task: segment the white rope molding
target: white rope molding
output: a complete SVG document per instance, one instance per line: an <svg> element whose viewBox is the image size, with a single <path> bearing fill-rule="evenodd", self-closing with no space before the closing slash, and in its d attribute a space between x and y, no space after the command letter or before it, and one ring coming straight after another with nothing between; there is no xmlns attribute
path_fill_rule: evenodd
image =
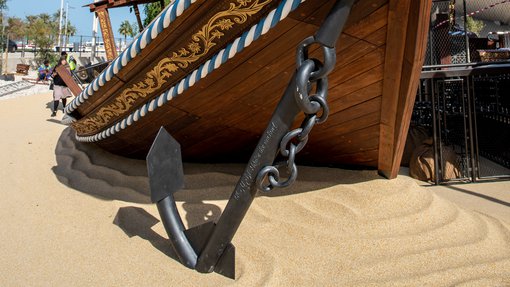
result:
<svg viewBox="0 0 510 287"><path fill-rule="evenodd" d="M96 78L74 99L68 104L64 110L66 114L70 114L78 107L109 81L124 67L135 57L154 39L178 17L193 4L197 0L176 0L173 4L164 9L159 15L145 30L141 32L125 50Z"/></svg>
<svg viewBox="0 0 510 287"><path fill-rule="evenodd" d="M200 80L204 78L209 74L240 52L261 36L265 34L278 23L287 17L289 13L296 9L304 0L283 0L276 9L270 11L268 15L258 23L245 32L239 37L213 56L206 62L164 93L145 104L112 126L94 135L81 137L77 135L76 140L83 142L93 142L102 140L124 129L149 113L164 105L173 98L181 94ZM69 122L75 121L72 117L68 116L63 119Z"/></svg>

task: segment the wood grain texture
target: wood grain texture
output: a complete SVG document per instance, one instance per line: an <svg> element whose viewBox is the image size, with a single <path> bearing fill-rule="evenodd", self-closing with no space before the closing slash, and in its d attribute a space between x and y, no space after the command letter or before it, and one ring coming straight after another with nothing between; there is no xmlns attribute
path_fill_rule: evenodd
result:
<svg viewBox="0 0 510 287"><path fill-rule="evenodd" d="M402 69L403 60L407 30L407 24L409 17L410 1L389 0L389 4L387 30L386 52L385 61L382 99L381 114L381 124L378 168L385 176L389 175L384 171L391 170L393 162L394 137L398 99Z"/></svg>
<svg viewBox="0 0 510 287"><path fill-rule="evenodd" d="M337 47L337 64L329 79L329 93L330 117L325 123L314 128L307 146L298 156L298 164L327 165L357 165L391 171L400 157L401 136L406 130L410 106L421 66L423 42L426 37L420 27L428 16L427 5L414 0L360 0L355 3ZM98 143L102 147L115 153L133 157L144 157L160 126L164 126L181 144L184 160L197 161L245 162L249 157L295 69L295 48L301 41L315 32L334 1L308 0L285 20L219 68L162 107L142 118L128 129ZM160 45L174 45L193 28L193 19L207 14L209 4L200 3L192 13L181 16L187 21L176 22L171 28L172 32L154 40L158 47L150 48L160 54L167 50ZM135 69L128 69L120 73L115 85L119 85L136 77ZM144 51L136 65L147 65L161 56ZM311 57L321 58L322 51L313 45L310 52ZM100 101L106 101L112 96L105 91ZM101 102L89 107L87 111L100 107ZM303 117L296 118L296 127Z"/></svg>
<svg viewBox="0 0 510 287"><path fill-rule="evenodd" d="M427 13L431 8L432 1L418 1L416 0L411 2L410 14L410 18L415 20L409 21L406 41L405 46L406 48L404 56L402 77L400 83L400 88L398 100L398 106L395 125L393 163L388 178L395 178L398 174L401 160L410 123L419 81L419 77L424 60L427 47L427 40L428 28L430 24L430 18Z"/></svg>

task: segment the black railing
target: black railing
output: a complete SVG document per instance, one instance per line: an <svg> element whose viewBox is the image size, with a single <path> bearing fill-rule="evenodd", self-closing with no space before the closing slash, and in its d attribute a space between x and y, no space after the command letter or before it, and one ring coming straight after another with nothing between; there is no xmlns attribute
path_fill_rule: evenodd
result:
<svg viewBox="0 0 510 287"><path fill-rule="evenodd" d="M510 0L433 0L427 50L420 83L413 112L411 125L402 163L409 166L411 175L423 179L439 183L480 180L510 177L510 28L508 19L510 14Z"/></svg>
<svg viewBox="0 0 510 287"><path fill-rule="evenodd" d="M411 170L424 167L419 165L428 160L430 168L427 179L439 183L466 181L470 182L489 179L510 178L510 64L492 64L488 65L461 65L443 66L439 69L423 71L421 82L415 104L409 136L416 132L412 129L425 129L432 140L427 144L422 142L414 147L415 151L413 156L417 157L422 156L419 160L411 161L410 166ZM423 158L425 153L419 154L420 149L429 149L428 159Z"/></svg>

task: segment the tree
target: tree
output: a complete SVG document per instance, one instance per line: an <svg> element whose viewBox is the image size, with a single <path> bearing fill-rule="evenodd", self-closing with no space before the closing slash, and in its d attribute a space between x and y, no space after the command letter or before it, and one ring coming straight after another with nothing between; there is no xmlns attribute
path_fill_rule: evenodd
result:
<svg viewBox="0 0 510 287"><path fill-rule="evenodd" d="M69 38L70 36L74 36L76 33L76 28L72 25L70 21L68 21L66 26L62 29L64 29L62 33L66 36L66 46L69 42Z"/></svg>
<svg viewBox="0 0 510 287"><path fill-rule="evenodd" d="M162 8L159 2L155 2L157 3L152 3L145 5L144 10L145 18L143 22L144 26L147 26L152 20L158 16L158 15L162 10ZM165 6L169 4L172 0L165 0Z"/></svg>
<svg viewBox="0 0 510 287"><path fill-rule="evenodd" d="M59 33L59 28L60 10L59 10L51 15L44 13L43 14L27 16L27 25L26 32L28 36L38 48L36 52L36 62L42 62L47 59L55 63L59 54L53 52L53 45L56 44ZM67 31L63 31L63 34L72 35L76 34L76 28L68 20L67 27Z"/></svg>
<svg viewBox="0 0 510 287"><path fill-rule="evenodd" d="M125 43L126 41L127 36L133 37L134 35L133 27L129 22L128 20L124 20L120 25L119 30L118 29L119 34L123 35L124 37Z"/></svg>
<svg viewBox="0 0 510 287"><path fill-rule="evenodd" d="M74 26L68 21L67 28L65 31L63 31L64 34L70 36L74 36L76 33L76 27Z"/></svg>
<svg viewBox="0 0 510 287"><path fill-rule="evenodd" d="M473 17L467 17L466 20L466 26L467 30L474 33L478 36L480 36L480 32L482 31L485 26L485 24L483 21L474 19Z"/></svg>
<svg viewBox="0 0 510 287"><path fill-rule="evenodd" d="M29 16L26 17L27 21L27 27L26 31L28 36L34 43L38 48L36 52L36 58L37 62L42 62L46 59L54 59L56 56L52 53L51 49L55 40L55 30L59 29L53 29L54 24L52 17L48 14L44 13L39 15Z"/></svg>
<svg viewBox="0 0 510 287"><path fill-rule="evenodd" d="M26 37L26 28L27 26L25 22L20 18L15 17L11 17L6 21L8 21L8 25L6 28L6 33L10 35L8 36L12 39L22 39L25 35Z"/></svg>
<svg viewBox="0 0 510 287"><path fill-rule="evenodd" d="M4 10L7 9L7 0L0 0L0 25L4 26L5 20ZM4 32L2 29L1 41L2 43L0 44L2 48L1 47L2 52L7 42L4 37Z"/></svg>

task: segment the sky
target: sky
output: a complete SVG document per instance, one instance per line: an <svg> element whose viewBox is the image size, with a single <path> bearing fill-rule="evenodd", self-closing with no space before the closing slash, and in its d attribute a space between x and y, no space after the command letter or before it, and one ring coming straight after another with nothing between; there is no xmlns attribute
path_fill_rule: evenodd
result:
<svg viewBox="0 0 510 287"><path fill-rule="evenodd" d="M60 10L61 0L8 0L7 5L8 9L5 14L10 17L14 16L24 19L29 15L35 15L43 13L52 14ZM66 8L66 2L69 5L68 16L71 23L76 27L77 31L76 35L91 36L92 32L93 15L90 11L88 7L81 7L95 1L93 0L64 0L64 13ZM136 23L136 18L134 13L129 13L129 7L122 7L118 8L112 9L109 10L112 27L115 37L124 38L117 32L122 21L127 20L131 23ZM139 5L139 8L143 19L143 5ZM100 31L98 27L98 33Z"/></svg>

